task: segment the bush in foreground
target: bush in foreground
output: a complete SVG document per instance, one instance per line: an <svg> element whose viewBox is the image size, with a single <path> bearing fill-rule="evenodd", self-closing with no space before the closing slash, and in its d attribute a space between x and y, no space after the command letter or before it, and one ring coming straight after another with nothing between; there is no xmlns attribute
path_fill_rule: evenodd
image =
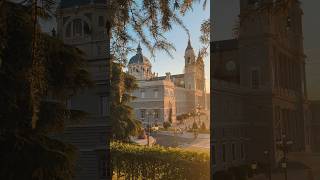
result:
<svg viewBox="0 0 320 180"><path fill-rule="evenodd" d="M111 145L111 161L114 174L118 177L122 177L126 179L151 179L155 180L159 179L171 180L169 179L189 180L187 179L194 180L194 179L201 180L205 180L210 179L210 158L208 154L204 153L200 153L173 148L164 148L159 146L151 147L140 146L136 145L113 142Z"/></svg>

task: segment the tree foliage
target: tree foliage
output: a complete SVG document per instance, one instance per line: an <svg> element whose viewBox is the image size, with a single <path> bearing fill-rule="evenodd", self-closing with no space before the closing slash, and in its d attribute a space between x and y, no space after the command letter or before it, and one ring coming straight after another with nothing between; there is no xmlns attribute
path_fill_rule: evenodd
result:
<svg viewBox="0 0 320 180"><path fill-rule="evenodd" d="M177 25L184 29L188 36L190 36L187 28L180 17L185 15L187 11L192 10L192 5L195 3L199 3L203 2L203 6L206 6L206 0L164 0L160 1L156 0L145 0L141 1L133 0L110 0L110 10L107 16L111 18L107 23L107 28L112 26L112 54L114 54L118 62L125 64L128 52L132 51L134 49L126 45L137 42L137 40L141 41L148 49L153 57L157 50L166 52L170 56L172 56L172 52L175 48L172 42L165 37L165 34L172 29L173 25Z"/></svg>
<svg viewBox="0 0 320 180"><path fill-rule="evenodd" d="M200 153L188 151L172 148L165 148L157 146L151 147L140 146L136 145L113 142L111 146L112 170L117 177L123 177L126 179L146 179L161 180L159 179L168 180L173 180L177 179L182 180L195 180L193 179L201 180L205 180L210 179L210 159L208 154L204 153Z"/></svg>
<svg viewBox="0 0 320 180"><path fill-rule="evenodd" d="M69 96L73 94L78 90L91 84L90 78L85 67L85 60L79 50L65 45L59 40L48 35L38 32L37 45L37 58L41 63L35 65L32 58L33 38L33 26L30 6L25 6L18 4L6 2L2 7L4 16L0 16L0 22L4 22L5 31L1 31L1 37L3 45L2 52L2 64L0 68L0 106L2 110L0 113L0 145L1 149L0 160L0 179L72 179L74 174L74 162L76 155L76 150L72 145L64 143L49 137L49 133L55 132L63 130L65 121L74 117L79 117L85 113L67 109L64 100ZM30 94L35 93L39 96L35 99L30 100ZM38 108L35 114L32 106L36 103ZM36 80L34 88L31 88L32 84L31 82ZM37 121L33 122L33 118L36 114Z"/></svg>
<svg viewBox="0 0 320 180"><path fill-rule="evenodd" d="M121 64L115 63L112 64L111 95L111 112L112 116L110 117L112 125L112 131L113 139L124 141L129 141L130 136L137 135L141 127L140 123L134 116L133 109L129 105L130 101L135 98L130 94L138 87L136 81L134 77L125 72L123 72Z"/></svg>
<svg viewBox="0 0 320 180"><path fill-rule="evenodd" d="M200 38L199 38L201 43L202 43L203 46L200 51L200 57L202 57L202 58L206 56L207 56L208 52L207 52L210 45L210 27L211 29L210 23L210 19L207 19L202 22L200 30L201 34Z"/></svg>

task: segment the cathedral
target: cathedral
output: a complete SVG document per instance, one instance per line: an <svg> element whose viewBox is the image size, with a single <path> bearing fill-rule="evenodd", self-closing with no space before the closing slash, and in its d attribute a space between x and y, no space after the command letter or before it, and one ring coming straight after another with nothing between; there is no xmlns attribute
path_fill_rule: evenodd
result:
<svg viewBox="0 0 320 180"><path fill-rule="evenodd" d="M139 43L136 54L131 58L128 64L128 73L136 78L139 88L131 94L137 98L132 101L131 105L135 111L136 118L142 121L142 123L162 124L163 122L168 121L175 123L177 115L193 112L195 108L199 108L203 110L207 109L206 104L205 77L203 60L200 55L196 56L193 48L189 39L185 52L185 61L184 74L172 74L168 71L165 76L158 76L156 72L152 72L152 65L148 58L143 55L142 50Z"/></svg>

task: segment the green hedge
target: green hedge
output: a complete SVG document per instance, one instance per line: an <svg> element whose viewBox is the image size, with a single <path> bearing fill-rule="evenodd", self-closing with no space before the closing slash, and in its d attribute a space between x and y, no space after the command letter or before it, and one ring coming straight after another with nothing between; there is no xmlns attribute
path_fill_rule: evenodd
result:
<svg viewBox="0 0 320 180"><path fill-rule="evenodd" d="M172 179L187 180L210 180L210 158L208 154L188 151L175 148L164 148L159 146L149 147L113 142L111 145L111 158L112 169L116 177L123 179L149 179L156 180L161 179L168 180Z"/></svg>

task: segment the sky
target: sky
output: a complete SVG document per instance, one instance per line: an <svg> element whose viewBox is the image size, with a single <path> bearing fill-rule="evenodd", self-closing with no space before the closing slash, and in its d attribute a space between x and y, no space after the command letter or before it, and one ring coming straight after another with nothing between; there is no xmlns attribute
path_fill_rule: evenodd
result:
<svg viewBox="0 0 320 180"><path fill-rule="evenodd" d="M165 75L166 72L170 72L172 74L179 74L183 73L184 67L184 55L188 40L188 36L184 30L180 26L174 25L171 32L167 33L166 36L175 46L176 50L173 54L173 59L164 52L160 52L156 53L156 57L153 59L151 59L151 56L146 47L142 46L142 51L143 55L149 58L152 64L152 68L153 72L157 73L161 76ZM191 43L197 56L199 50L202 46L199 40L201 34L200 29L202 22L210 17L210 2L209 0L207 6L204 11L201 3L195 3L193 10L187 13L182 19L186 27L189 29L191 38ZM207 92L211 91L210 90L210 56L205 57L205 68L206 84ZM135 53L131 53L128 57L129 60Z"/></svg>
<svg viewBox="0 0 320 180"><path fill-rule="evenodd" d="M302 8L304 12L303 19L304 45L306 57L306 71L308 94L310 100L320 100L320 22L318 18L320 17L320 13L319 9L320 5L320 0L301 0L302 4ZM221 40L228 39L232 38L232 29L239 14L239 0L210 0L213 1L211 10L212 18L214 22L215 29L213 35L214 40Z"/></svg>

